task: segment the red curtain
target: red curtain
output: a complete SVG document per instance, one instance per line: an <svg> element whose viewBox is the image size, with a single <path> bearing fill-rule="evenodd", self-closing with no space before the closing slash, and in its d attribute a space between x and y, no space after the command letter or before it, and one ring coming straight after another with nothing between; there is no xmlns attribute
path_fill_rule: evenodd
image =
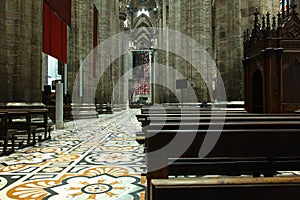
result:
<svg viewBox="0 0 300 200"><path fill-rule="evenodd" d="M61 18L65 21L67 25L71 26L71 0L44 0L50 8L56 12L60 17Z"/></svg>
<svg viewBox="0 0 300 200"><path fill-rule="evenodd" d="M98 42L98 11L95 5L94 6L94 26L93 41L93 45L94 49L93 54L93 75L95 79L96 76L96 72L97 60L98 52L97 48Z"/></svg>
<svg viewBox="0 0 300 200"><path fill-rule="evenodd" d="M43 5L43 49L44 53L45 53L52 56L65 63L67 63L67 26L61 18L44 2Z"/></svg>

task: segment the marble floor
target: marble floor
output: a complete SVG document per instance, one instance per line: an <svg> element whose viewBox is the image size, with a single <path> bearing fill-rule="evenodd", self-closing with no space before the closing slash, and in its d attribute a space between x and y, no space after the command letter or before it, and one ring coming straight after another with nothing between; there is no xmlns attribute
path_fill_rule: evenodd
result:
<svg viewBox="0 0 300 200"><path fill-rule="evenodd" d="M40 143L35 146L19 150L15 153L8 156L0 157L0 200L17 199L52 199L57 200L72 199L95 200L93 199L110 200L133 200L144 199L145 183L145 177L140 175L145 174L145 162L144 158L143 147L135 141L135 133L141 131L141 127L135 117L139 110L128 110L109 115L99 115L99 119L78 120L65 123L64 129L52 131L52 139Z"/></svg>

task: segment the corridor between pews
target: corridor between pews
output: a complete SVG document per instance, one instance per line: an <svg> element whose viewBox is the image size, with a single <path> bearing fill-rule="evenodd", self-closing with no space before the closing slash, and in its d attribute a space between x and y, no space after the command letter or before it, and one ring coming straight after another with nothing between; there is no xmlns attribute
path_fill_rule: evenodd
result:
<svg viewBox="0 0 300 200"><path fill-rule="evenodd" d="M64 129L51 131L52 139L38 143L34 146L18 150L14 153L8 156L4 156L0 157L0 199L51 199L84 199L99 199L103 200L108 199L144 199L144 194L146 182L145 177L140 175L145 174L145 158L143 146L136 142L136 132L141 132L141 127L135 116L140 110L131 110L123 111L108 115L99 115L99 119L77 120L65 123Z"/></svg>

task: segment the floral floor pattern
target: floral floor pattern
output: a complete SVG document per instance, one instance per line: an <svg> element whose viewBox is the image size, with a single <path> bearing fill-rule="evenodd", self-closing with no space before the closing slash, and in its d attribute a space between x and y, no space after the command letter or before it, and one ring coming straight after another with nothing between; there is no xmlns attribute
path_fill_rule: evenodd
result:
<svg viewBox="0 0 300 200"><path fill-rule="evenodd" d="M26 148L8 156L0 157L0 200L17 199L37 199L62 200L66 199L113 200L135 200L144 199L145 181L145 177L140 175L145 174L145 163L143 147L135 141L135 133L141 131L140 125L135 118L138 110L128 110L109 115L100 115L98 119L78 120L65 123L64 129L52 131L52 140L42 142L33 147Z"/></svg>

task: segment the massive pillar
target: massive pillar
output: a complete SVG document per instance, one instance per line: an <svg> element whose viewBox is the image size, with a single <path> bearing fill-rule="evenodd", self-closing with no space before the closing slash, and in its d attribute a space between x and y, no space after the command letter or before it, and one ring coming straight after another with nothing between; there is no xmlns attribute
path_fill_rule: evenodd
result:
<svg viewBox="0 0 300 200"><path fill-rule="evenodd" d="M227 100L243 100L243 69L242 65L243 53L243 33L246 28L251 28L253 23L253 13L256 7L258 9L260 14L266 14L268 11L272 15L276 14L279 10L279 1L275 0L267 1L245 1L241 0L235 1L229 1L222 0L218 1L215 1L215 20L216 24L215 29L215 36L216 48L215 52L217 65L221 73L224 83L227 95Z"/></svg>
<svg viewBox="0 0 300 200"><path fill-rule="evenodd" d="M241 5L241 1L228 1L223 0L215 2L216 14L216 45L217 65L220 71L225 88L228 100L241 100L242 96L241 94L242 86L242 50L242 32L240 24L241 24L241 13L239 9Z"/></svg>
<svg viewBox="0 0 300 200"><path fill-rule="evenodd" d="M109 18L108 17L109 15L108 4L112 1L108 0L102 0L96 2L96 6L99 12L99 17L98 21L99 21L98 27L99 27L98 35L99 35L98 39L98 43L100 46L102 42L106 40L109 36L108 28L109 24L108 22ZM101 77L100 76L99 82L97 86L97 90L96 95L97 103L101 103L99 104L110 102L109 95L108 96L109 84L110 84L108 80L109 80L110 75L107 69ZM101 48L99 50L99 57L97 65L101 67L101 60L106 59L108 59L108 46L105 50Z"/></svg>
<svg viewBox="0 0 300 200"><path fill-rule="evenodd" d="M159 45L161 49L158 49L156 53L157 56L153 58L158 60L154 70L154 78L156 83L154 91L155 91L154 97L155 101L154 103L157 103L172 102L172 99L170 99L170 92L167 88L169 74L165 67L169 67L169 56L167 51L168 45L168 37L167 32L168 26L167 28L169 9L169 5L167 0L163 0L160 5L158 12L158 18L157 25L158 25L160 29L158 41Z"/></svg>
<svg viewBox="0 0 300 200"><path fill-rule="evenodd" d="M156 64L154 69L153 70L152 74L153 78L152 79L154 84L152 84L153 96L153 103L160 103L161 99L161 87L157 84L155 84L158 80L157 74L161 74L159 71L158 65L161 65L165 63L165 56L163 56L163 52L162 51L157 49L156 51L155 49L154 56L155 62ZM158 10L155 27L162 29L163 27L163 17L162 12L163 8L163 4L159 4L158 6ZM159 46L164 41L162 32L160 32L159 31L158 40Z"/></svg>
<svg viewBox="0 0 300 200"><path fill-rule="evenodd" d="M0 32L1 37L0 44L0 65L1 63L0 72L0 98L0 102L25 102L29 103L42 101L41 96L41 80L42 58L42 9L42 1L30 0L26 1L18 0L0 0L0 13L1 17L0 22L1 27Z"/></svg>
<svg viewBox="0 0 300 200"><path fill-rule="evenodd" d="M93 35L94 27L93 29L94 19L94 0L88 0L84 1L80 0L72 0L72 20L71 27L68 34L68 50L69 48L68 57L68 92L71 96L72 100L72 114L74 119L79 118L85 118L96 117L95 107L94 103L95 99L94 89L95 87L95 78L93 75Z"/></svg>
<svg viewBox="0 0 300 200"><path fill-rule="evenodd" d="M125 67L125 55L122 55L124 51L125 46L127 46L126 42L121 36L121 34L119 34L120 38L119 43L119 56L120 54L118 66L119 71L118 84L118 103L119 103L121 108L124 109L126 108L125 103L126 105L126 96L128 95L125 95L125 81L124 77ZM126 6L125 5L124 0L120 0L119 9L119 29L120 33L124 32L124 23L127 18L126 10Z"/></svg>
<svg viewBox="0 0 300 200"><path fill-rule="evenodd" d="M170 0L167 6L162 9L167 11L166 16L164 11L163 13L163 27L175 30L197 42L208 54L212 54L211 21L211 6L209 0L197 1ZM162 35L164 36L161 40L165 41L167 37L167 46L168 48L168 43L177 49L180 49L183 54L188 55L184 60L181 56L183 55L175 55L169 52L167 56L166 64L182 74L188 81L188 88L183 90L182 93L183 101L189 101L192 99L191 95L195 92L198 101L209 101L209 96L207 87L204 81L205 76L211 76L208 72L200 73L196 67L202 66L205 61L200 59L199 52L196 52L190 44L192 43L180 45L180 41L183 39L179 35L174 38L167 35ZM175 94L180 97L180 91L176 90L175 80L183 78L172 72L166 72L166 78L173 81L172 91L175 91ZM169 100L175 101L174 96L169 96ZM191 65L192 60L196 62L196 66ZM168 21L164 23L165 18Z"/></svg>
<svg viewBox="0 0 300 200"><path fill-rule="evenodd" d="M75 85L76 76L79 74L80 62L82 62L84 66L83 67L83 71L85 68L92 67L92 63L90 63L90 59L87 59L88 55L92 53L93 47L93 9L94 1L92 0L83 1L79 0L72 0L72 20L71 29L69 29L68 38L68 94L72 95L74 85ZM88 87L90 81L86 79L87 80L83 80L84 84ZM88 97L84 93L81 98ZM89 101L93 102L93 100L87 99L83 101Z"/></svg>
<svg viewBox="0 0 300 200"><path fill-rule="evenodd" d="M98 84L97 89L96 96L98 103L111 103L113 99L112 100L113 94L113 89L114 85L118 79L119 73L119 66L117 62L111 60L112 57L119 53L118 44L108 39L119 32L119 1L102 0L100 1L95 1L96 6L99 12L99 23L98 25L99 29L98 36L99 34L98 43L100 45L102 45L104 41L109 40L109 45L105 48L100 48L98 62L98 66L103 67L107 67L101 65L103 60L110 61L110 65L101 76Z"/></svg>

